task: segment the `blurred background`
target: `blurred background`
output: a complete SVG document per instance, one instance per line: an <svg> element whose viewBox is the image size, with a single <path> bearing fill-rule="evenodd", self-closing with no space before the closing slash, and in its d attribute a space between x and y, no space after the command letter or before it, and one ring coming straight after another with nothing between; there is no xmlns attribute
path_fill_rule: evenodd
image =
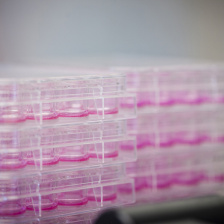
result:
<svg viewBox="0 0 224 224"><path fill-rule="evenodd" d="M74 0L47 0L43 1L27 0L0 0L0 60L4 62L62 58L93 57L97 56L102 57L107 57L117 55L134 55L154 57L186 58L203 59L222 61L224 58L224 0L125 0Z"/></svg>

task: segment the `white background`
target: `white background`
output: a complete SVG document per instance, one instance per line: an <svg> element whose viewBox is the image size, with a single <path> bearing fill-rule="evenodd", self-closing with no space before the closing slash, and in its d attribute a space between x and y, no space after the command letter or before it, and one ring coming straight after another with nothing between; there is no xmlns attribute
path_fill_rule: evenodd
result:
<svg viewBox="0 0 224 224"><path fill-rule="evenodd" d="M55 58L65 58L87 56L107 56L119 54L134 55L145 55L155 57L175 57L202 58L218 60L224 60L224 0L0 0L0 61L16 61L32 59Z"/></svg>

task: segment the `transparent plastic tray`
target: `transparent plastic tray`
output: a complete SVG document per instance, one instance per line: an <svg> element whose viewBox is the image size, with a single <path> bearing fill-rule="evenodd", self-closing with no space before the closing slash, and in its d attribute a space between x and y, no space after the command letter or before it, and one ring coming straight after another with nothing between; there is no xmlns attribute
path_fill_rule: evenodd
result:
<svg viewBox="0 0 224 224"><path fill-rule="evenodd" d="M151 114L139 114L137 119L127 121L128 125L127 129L130 135L136 136L137 146L137 150L143 150L147 151L151 149L158 149L167 148L167 150L174 146L179 148L205 144L206 143L212 144L215 143L222 143L224 138L223 120L224 122L223 110L203 111L196 111L192 109L191 111L167 112ZM122 145L122 147L131 149L131 145Z"/></svg>
<svg viewBox="0 0 224 224"><path fill-rule="evenodd" d="M137 94L137 105L139 109L139 112L149 112L160 109L162 107L174 107L178 109L182 109L191 106L203 105L209 107L214 106L214 104L223 104L224 100L224 77L223 79L224 70L224 66L214 66L210 65L192 66L157 67L146 68L142 67L118 68L112 70L121 71L127 74L127 87L130 92ZM123 106L130 109L133 105L127 101Z"/></svg>
<svg viewBox="0 0 224 224"><path fill-rule="evenodd" d="M0 124L30 123L28 125L37 124L48 124L44 121L52 121L52 123L79 123L110 119L124 119L134 117L136 112L135 107L129 108L122 107L123 102L130 101L135 106L135 95L127 93L126 88L126 78L124 74L103 72L94 74L90 72L84 73L80 71L72 70L68 74L63 70L48 72L39 70L23 71L11 70L13 71L7 71L1 76L0 91ZM2 72L0 66L0 74Z"/></svg>
<svg viewBox="0 0 224 224"><path fill-rule="evenodd" d="M133 179L127 178L124 165L118 165L116 166L109 166L99 167L92 169L72 170L64 170L64 172L59 171L43 172L35 176L34 175L30 176L24 173L23 175L11 177L12 176L0 176L0 196L0 219L2 222L11 223L16 220L19 223L29 223L37 221L41 219L62 218L66 215L79 215L88 212L101 210L103 208L116 206L133 203L134 201L134 190ZM124 185L132 189L132 193L125 194L122 190Z"/></svg>
<svg viewBox="0 0 224 224"><path fill-rule="evenodd" d="M100 213L102 209L99 209L99 212L91 212L83 213L79 215L68 215L62 216L55 218L36 218L36 219L32 221L26 220L27 221L19 220L20 221L16 220L16 221L12 219L3 219L5 220L0 219L1 223L6 224L46 224L86 224L94 224L94 220L96 219L98 213Z"/></svg>
<svg viewBox="0 0 224 224"><path fill-rule="evenodd" d="M126 121L116 121L112 122L106 122L78 125L71 125L44 127L37 128L21 127L17 129L10 126L0 131L0 171L17 171L29 173L40 170L63 169L70 167L75 167L77 168L93 166L99 164L121 163L133 161L136 159L136 146L135 137L129 136L126 132ZM126 144L131 145L133 149L129 150L124 150L121 146Z"/></svg>
<svg viewBox="0 0 224 224"><path fill-rule="evenodd" d="M0 202L12 200L16 198L18 199L30 196L35 196L42 192L43 195L55 192L60 192L61 190L70 188L77 189L88 186L93 186L98 184L122 179L122 178L126 177L125 167L123 163L118 165L111 165L107 166L90 168L78 169L68 169L63 171L59 170L47 171L30 175L26 173L22 173L15 175L10 175L10 173L4 173L0 178L1 190Z"/></svg>
<svg viewBox="0 0 224 224"><path fill-rule="evenodd" d="M134 187L133 180L129 178L124 178L121 180L115 180L111 182L100 183L94 186L89 185L85 187L75 189L71 187L61 189L60 192L48 192L48 194L44 194L40 193L36 196L27 197L18 199L15 198L14 200L1 202L0 215L2 219L15 219L19 222L20 221L31 221L39 217L46 219L53 218L61 217L67 215L76 215L81 214L87 212L91 212L98 211L103 208L125 205L126 204L130 204L134 202ZM131 194L129 190L129 192L125 194L121 189L123 189L123 186L129 186L130 189L133 189Z"/></svg>
<svg viewBox="0 0 224 224"><path fill-rule="evenodd" d="M25 221L18 222L15 223L29 224L69 224L94 224L94 220L95 220L98 213L96 212L90 212L78 215L68 215L60 217L54 218L38 218L34 221L29 221L23 222ZM13 222L12 219L10 223L8 219L7 221L9 222L3 222L3 224L13 224L16 222ZM100 208L99 210L101 210Z"/></svg>
<svg viewBox="0 0 224 224"><path fill-rule="evenodd" d="M128 164L127 168L127 172L135 181L136 199L138 203L147 202L170 200L187 197L192 197L196 196L223 192L224 186L224 169L223 162L224 158L223 145L221 144L215 146L191 147L187 150L179 150L181 149L170 150L166 152L152 154L147 157L140 157L137 162ZM123 189L128 191L128 188Z"/></svg>

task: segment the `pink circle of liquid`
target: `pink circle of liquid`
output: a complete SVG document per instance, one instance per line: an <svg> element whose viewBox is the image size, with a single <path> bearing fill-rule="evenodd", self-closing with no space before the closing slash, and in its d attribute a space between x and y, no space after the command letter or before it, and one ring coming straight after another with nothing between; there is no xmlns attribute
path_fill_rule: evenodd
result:
<svg viewBox="0 0 224 224"><path fill-rule="evenodd" d="M87 192L87 190L77 190L79 191L69 192L64 192L59 194L59 205L66 206L80 206L84 205L88 203Z"/></svg>
<svg viewBox="0 0 224 224"><path fill-rule="evenodd" d="M202 144L202 143L211 141L211 140L210 136L204 134L202 135L199 133L192 133L185 132L181 133L177 133L178 139L177 137L177 142L181 144L198 145Z"/></svg>
<svg viewBox="0 0 224 224"><path fill-rule="evenodd" d="M20 123L26 121L26 117L22 118L13 118L15 119L9 118L11 119L2 117L0 119L0 123L5 123L9 124Z"/></svg>
<svg viewBox="0 0 224 224"><path fill-rule="evenodd" d="M209 102L209 100L208 99L200 98L202 99L197 99L189 101L189 100L187 101L183 99L176 100L172 99L170 99L166 101L161 101L158 103L154 102L156 101L144 100L138 100L137 105L138 108L140 108L148 106L154 106L158 105L163 106L171 106L181 104L198 105L202 104L203 103ZM121 105L124 107L128 107L132 108L133 107L133 103L132 105L126 104L125 103Z"/></svg>
<svg viewBox="0 0 224 224"><path fill-rule="evenodd" d="M140 108L153 105L154 104L150 101L138 101L137 103L137 107ZM134 107L134 104L133 104L131 108ZM125 105L125 107L129 107L127 106Z"/></svg>
<svg viewBox="0 0 224 224"><path fill-rule="evenodd" d="M184 104L193 105L197 105L198 104L199 105L203 103L205 101L202 99L197 99L199 98L192 99L188 99L184 98L186 99L182 98L184 99L179 99L175 102L178 104Z"/></svg>
<svg viewBox="0 0 224 224"><path fill-rule="evenodd" d="M146 178L144 177L136 177L135 180L135 190L138 191L142 190L142 189L146 188L147 184Z"/></svg>
<svg viewBox="0 0 224 224"><path fill-rule="evenodd" d="M139 134L136 136L137 142L137 149L142 149L146 147L152 146L152 142L150 140L150 135L148 134Z"/></svg>
<svg viewBox="0 0 224 224"><path fill-rule="evenodd" d="M22 106L11 106L7 107L4 107L0 109L0 123L8 123L10 124L24 122L26 119L26 115Z"/></svg>
<svg viewBox="0 0 224 224"><path fill-rule="evenodd" d="M13 202L6 202L0 203L0 216L14 216L23 214L26 210L26 205L15 201L11 201Z"/></svg>
<svg viewBox="0 0 224 224"><path fill-rule="evenodd" d="M44 160L42 161L42 165L46 166L50 165L48 166L53 165L54 165L58 164L59 160L59 158L53 158L55 159ZM31 165L40 165L41 163L41 161L39 160L34 160L36 161L32 160L28 160L28 164Z"/></svg>
<svg viewBox="0 0 224 224"><path fill-rule="evenodd" d="M200 105L201 104L209 101L209 96L203 94L203 93L187 91L181 91L176 94L177 98L176 99L176 101L177 104L181 104L198 105L196 104Z"/></svg>
<svg viewBox="0 0 224 224"><path fill-rule="evenodd" d="M59 160L59 155L57 155L54 153L54 149L48 149L47 152L43 151L41 156L38 154L41 152L29 152L28 156L28 160L27 164L32 165L37 165L39 166L41 164L45 166L54 165L58 164ZM36 153L36 155L34 154Z"/></svg>
<svg viewBox="0 0 224 224"><path fill-rule="evenodd" d="M135 107L135 103L134 103L133 99L124 99L126 100L123 99L120 104L121 107L124 108L134 108Z"/></svg>
<svg viewBox="0 0 224 224"><path fill-rule="evenodd" d="M102 151L98 153L93 150L95 149L91 149L89 153L89 157L92 158L101 158L99 159L106 158L114 158L118 157L119 154L117 150L113 151L105 151L103 155L102 152Z"/></svg>
<svg viewBox="0 0 224 224"><path fill-rule="evenodd" d="M189 93L180 93L182 92L174 93L170 92L160 93L159 96L160 98L157 103L155 93L152 93L146 92L144 93L137 93L137 105L139 108L147 106L153 106L157 105L164 106L172 106L178 104L182 104L199 105L203 103L210 102L210 97L208 96L201 96L189 97ZM123 103L122 105L127 107L131 107L132 106L127 103Z"/></svg>
<svg viewBox="0 0 224 224"><path fill-rule="evenodd" d="M42 119L45 120L50 120L57 119L59 117L57 113L56 112L52 113L43 112L42 115ZM37 120L35 119L39 120L40 118L40 114L39 116L38 114L36 119L34 115L27 115L27 119L32 120Z"/></svg>
<svg viewBox="0 0 224 224"><path fill-rule="evenodd" d="M169 99L171 100L163 101L159 102L159 105L162 106L171 106L175 104L176 102L177 101L173 100Z"/></svg>
<svg viewBox="0 0 224 224"><path fill-rule="evenodd" d="M142 149L148 147L155 147L157 145L161 147L171 147L175 144L177 143L177 139L172 136L172 135L168 133L166 134L162 134L161 132L160 137L158 142L156 142L156 136L153 134L141 134L137 135L137 149Z"/></svg>
<svg viewBox="0 0 224 224"><path fill-rule="evenodd" d="M174 140L170 140L164 141L161 140L159 144L160 147L172 147L176 142Z"/></svg>
<svg viewBox="0 0 224 224"><path fill-rule="evenodd" d="M223 143L224 141L224 136L220 136L216 138L217 141Z"/></svg>
<svg viewBox="0 0 224 224"><path fill-rule="evenodd" d="M134 177L135 186L135 190L136 192L141 191L141 190L146 188L147 187L146 178L144 177ZM133 191L132 185L130 184L123 184L118 186L118 190L119 192L130 193Z"/></svg>
<svg viewBox="0 0 224 224"><path fill-rule="evenodd" d="M108 192L103 192L102 200L105 201L111 201L116 200L117 196L116 192L110 192L106 191ZM88 193L88 197L89 201L95 201L100 202L101 200L101 196L98 191L95 195L94 193L91 189L91 192Z"/></svg>
<svg viewBox="0 0 224 224"><path fill-rule="evenodd" d="M119 153L118 154L119 142L106 142L103 144L98 144L90 146L89 154L90 158L101 158L99 159L106 158L114 158L118 157Z"/></svg>
<svg viewBox="0 0 224 224"><path fill-rule="evenodd" d="M45 211L52 210L56 209L58 205L58 202L56 198L54 197L56 196L50 195L45 195L47 196L42 196L41 199L41 210ZM35 204L33 204L31 199L30 198L27 202L27 210L35 210L35 207L37 207L40 205L33 203Z"/></svg>
<svg viewBox="0 0 224 224"><path fill-rule="evenodd" d="M175 138L174 137L172 133L161 133L160 132L159 137L155 136L151 137L151 146L157 146L166 148L167 147L171 147L177 143ZM158 142L157 140L158 138Z"/></svg>
<svg viewBox="0 0 224 224"><path fill-rule="evenodd" d="M89 115L89 113L85 104L85 102L81 101L81 104L80 102L68 101L70 102L65 102L59 103L59 106L58 113L60 117L85 117Z"/></svg>
<svg viewBox="0 0 224 224"><path fill-rule="evenodd" d="M194 138L196 139L182 141L181 143L183 143L191 145L198 145L202 144L202 143L210 140L210 138L206 136L201 136L199 137Z"/></svg>
<svg viewBox="0 0 224 224"><path fill-rule="evenodd" d="M173 183L173 179L172 181L171 175L167 174L168 175L164 174L158 174L154 176L148 176L150 177L146 179L146 186L149 188L155 189L153 188L160 189L164 189L169 188Z"/></svg>
<svg viewBox="0 0 224 224"><path fill-rule="evenodd" d="M87 150L82 146L73 146L71 147L66 147L60 150L60 161L74 162L78 162L87 161L89 159L89 155Z"/></svg>
<svg viewBox="0 0 224 224"><path fill-rule="evenodd" d="M5 170L10 170L21 169L25 167L26 167L27 163L27 161L24 161L21 163L5 164L0 161L1 165L0 163L0 169Z"/></svg>
<svg viewBox="0 0 224 224"><path fill-rule="evenodd" d="M187 171L189 172L181 172L174 175L173 174L174 180L174 181L176 184L183 185L196 185L202 181L203 181L205 177L203 172Z"/></svg>
<svg viewBox="0 0 224 224"><path fill-rule="evenodd" d="M49 120L56 119L58 118L58 114L56 110L56 104L54 103L43 103L41 108L43 109L40 112L39 110L41 109L37 108L37 111L34 111L31 105L28 105L27 110L27 119L34 120L38 119L37 120L41 119L44 120Z"/></svg>
<svg viewBox="0 0 224 224"><path fill-rule="evenodd" d="M88 104L88 108L89 114L95 114L100 115L117 114L118 112L118 99L116 98L104 98L104 100L100 99L95 99L89 100Z"/></svg>
<svg viewBox="0 0 224 224"><path fill-rule="evenodd" d="M193 104L199 105L204 103L209 102L209 99L204 98L200 97L202 98L198 98L193 101L187 102L190 104L195 105Z"/></svg>
<svg viewBox="0 0 224 224"><path fill-rule="evenodd" d="M158 102L156 102L157 98L156 100L156 94L155 97L155 104L162 106L171 106L175 104L176 104L176 98L177 94L176 94L172 91L161 91L159 92L158 93Z"/></svg>
<svg viewBox="0 0 224 224"><path fill-rule="evenodd" d="M147 106L150 106L155 105L155 93L153 92L140 92L138 93L137 94L137 107L140 108Z"/></svg>
<svg viewBox="0 0 224 224"><path fill-rule="evenodd" d="M11 153L3 155L0 155L0 169L7 170L21 169L25 167L26 167L27 163L27 154L24 152L20 152L22 153Z"/></svg>
<svg viewBox="0 0 224 224"><path fill-rule="evenodd" d="M214 175L214 176L209 178L209 180L213 180L211 181L218 183L223 183L224 181L224 174L220 174L218 175Z"/></svg>

